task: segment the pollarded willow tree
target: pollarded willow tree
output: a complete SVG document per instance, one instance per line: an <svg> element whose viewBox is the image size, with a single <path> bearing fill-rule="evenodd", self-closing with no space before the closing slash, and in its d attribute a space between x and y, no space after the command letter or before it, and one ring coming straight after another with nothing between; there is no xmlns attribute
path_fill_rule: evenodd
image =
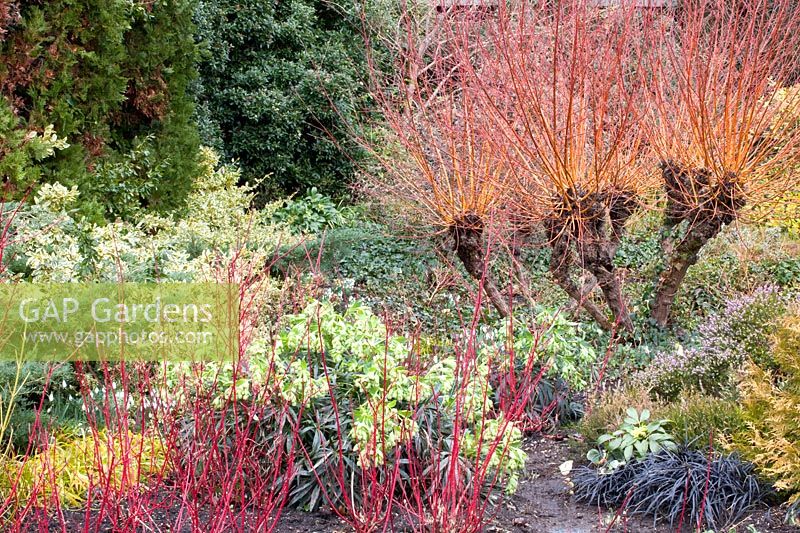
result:
<svg viewBox="0 0 800 533"><path fill-rule="evenodd" d="M654 320L663 326L668 321L676 294L689 268L698 261L700 249L726 226L748 215L748 208L768 204L785 193L797 188L800 181L793 168L798 159L800 93L784 89L797 82L800 47L800 11L792 0L684 0L681 10L654 27L647 48L647 69L643 75L648 85L647 115L643 125L648 133L648 139L660 161L666 200L665 225L669 228L680 227L680 231L668 248L671 252L666 267L658 281L651 309Z"/></svg>
<svg viewBox="0 0 800 533"><path fill-rule="evenodd" d="M510 299L498 286L488 267L492 238L502 226L509 199L508 169L494 156L487 116L467 87L469 54L463 54L470 47L471 35L456 33L455 29L470 30L483 17L461 19L462 25L447 25L450 19L437 16L435 10L409 12L400 25L402 45L397 54L396 71L385 77L374 70L375 92L388 131L379 144L370 146L375 159L382 163L385 172L375 183L381 198L400 206L403 215L427 236L437 233L452 242L452 250L467 272L485 291L493 306L505 317L510 311Z"/></svg>
<svg viewBox="0 0 800 533"><path fill-rule="evenodd" d="M485 279L488 246L481 246L488 224L513 230L502 235L515 238L541 231L552 254L550 270L555 282L607 329L632 327L624 295L624 274L614 266L614 257L631 213L640 208L664 208L665 266L657 282L651 308L654 321L665 326L678 288L703 246L723 228L748 214L748 207L763 204L798 185L797 177L789 171L798 155L800 92L782 89L796 81L800 15L789 0L737 0L685 0L679 9L640 10L632 6L606 10L587 0L542 0L538 2L500 2L492 9L441 18L436 42L435 52L418 53L418 33L408 32L410 44L402 49L402 82L382 94L403 95L383 106L391 130L410 157L404 163L390 162L392 180L401 198L434 216L431 222L455 236L456 252L474 278ZM505 314L509 300L490 282L493 303ZM589 296L598 287L609 311L602 309ZM594 283L580 284L577 276L589 276Z"/></svg>
<svg viewBox="0 0 800 533"><path fill-rule="evenodd" d="M623 227L647 185L649 174L641 169L642 138L637 125L642 83L629 73L638 56L632 39L642 36L632 30L633 16L629 9L607 14L578 1L478 5L466 10L442 10L431 30L420 32L409 13L405 42L398 55L401 75L377 87L389 128L404 150L400 157L386 158L390 201L400 198L411 208L405 211L452 235L455 252L473 278L482 281L495 307L504 315L509 313L509 299L488 275L489 251L486 234L499 235L531 246L531 235L543 230L552 253L550 269L555 281L605 328L631 327L622 291L622 279L612 263ZM591 272L612 312L613 318L589 297L593 288L577 282L578 274Z"/></svg>
<svg viewBox="0 0 800 533"><path fill-rule="evenodd" d="M513 210L518 229L527 233L542 228L551 251L550 270L555 282L605 327L632 328L622 290L623 280L613 261L626 222L652 185L639 121L643 84L636 74L640 67L641 22L632 8L603 11L578 0L500 5L473 70L474 87L483 108L491 110L492 138L497 156L514 172ZM588 298L594 285L598 286L614 318ZM575 279L581 273L589 273L596 282L583 288Z"/></svg>

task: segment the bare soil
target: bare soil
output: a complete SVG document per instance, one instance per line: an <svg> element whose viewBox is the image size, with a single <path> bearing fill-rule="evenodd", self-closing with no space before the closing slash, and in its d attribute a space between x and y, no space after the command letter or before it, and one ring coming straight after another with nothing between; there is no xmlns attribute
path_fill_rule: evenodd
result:
<svg viewBox="0 0 800 533"><path fill-rule="evenodd" d="M494 521L493 528L499 532L586 533L601 531L650 531L657 532L670 530L653 526L652 522L616 516L612 511L594 508L575 503L572 497L572 485L568 474L564 476L559 467L571 459L576 467L580 460L565 440L558 437L536 438L526 443L529 459L526 467L525 476L513 498L505 504Z"/></svg>

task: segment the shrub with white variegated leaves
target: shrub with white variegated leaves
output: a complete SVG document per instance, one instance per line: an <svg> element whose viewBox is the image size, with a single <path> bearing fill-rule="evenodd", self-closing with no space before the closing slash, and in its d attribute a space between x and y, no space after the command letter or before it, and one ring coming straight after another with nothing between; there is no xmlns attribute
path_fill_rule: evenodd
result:
<svg viewBox="0 0 800 533"><path fill-rule="evenodd" d="M3 256L8 268L4 275L39 282L116 281L209 281L214 279L214 266L229 262L235 254L243 261L264 262L273 255L276 244L292 242L291 232L274 223L272 215L277 205L258 210L249 209L252 199L251 187L238 185L239 172L236 168L220 165L218 156L209 148L201 150L201 171L187 200L185 215L177 220L146 214L136 223L118 221L104 225L96 225L78 217L76 209L80 196L76 188L69 189L59 184L43 185L36 194L33 201L16 209L12 220L10 242ZM17 206L5 206L6 214Z"/></svg>

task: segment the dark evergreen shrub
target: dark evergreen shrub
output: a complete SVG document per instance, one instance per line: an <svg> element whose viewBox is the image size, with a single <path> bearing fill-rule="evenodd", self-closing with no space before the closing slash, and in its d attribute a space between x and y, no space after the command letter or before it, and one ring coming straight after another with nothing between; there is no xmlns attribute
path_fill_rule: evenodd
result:
<svg viewBox="0 0 800 533"><path fill-rule="evenodd" d="M204 143L214 147L240 162L246 180L260 183L259 192L262 199L315 187L323 194L342 196L354 175L360 151L349 139L346 129L353 125L367 96L366 85L367 69L359 3L349 0L334 4L326 0L201 0L196 13L199 40L202 50L202 60L199 65L200 79L197 90L198 118Z"/></svg>

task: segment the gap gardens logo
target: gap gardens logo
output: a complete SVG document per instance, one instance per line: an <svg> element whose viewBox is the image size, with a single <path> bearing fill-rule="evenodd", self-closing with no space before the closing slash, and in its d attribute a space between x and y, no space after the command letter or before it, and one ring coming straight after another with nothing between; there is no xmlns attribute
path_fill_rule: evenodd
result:
<svg viewBox="0 0 800 533"><path fill-rule="evenodd" d="M162 283L88 284L0 284L0 359L52 361L77 360L216 360L236 355L238 350L239 289L237 285L205 283Z"/></svg>

